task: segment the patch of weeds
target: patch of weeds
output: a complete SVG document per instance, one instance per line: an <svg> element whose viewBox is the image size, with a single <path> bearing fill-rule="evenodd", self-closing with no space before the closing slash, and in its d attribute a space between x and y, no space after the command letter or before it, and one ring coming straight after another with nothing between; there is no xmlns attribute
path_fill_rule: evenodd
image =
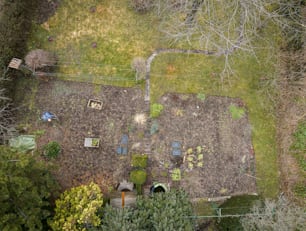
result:
<svg viewBox="0 0 306 231"><path fill-rule="evenodd" d="M306 198L306 191L305 182L300 182L296 184L294 188L294 191L295 195L302 198Z"/></svg>
<svg viewBox="0 0 306 231"><path fill-rule="evenodd" d="M155 118L159 117L164 108L162 104L159 104L155 103L157 104L152 104L150 108L150 114L151 118Z"/></svg>
<svg viewBox="0 0 306 231"><path fill-rule="evenodd" d="M243 108L236 106L232 104L229 106L229 110L233 119L236 120L242 118L245 114L245 110Z"/></svg>
<svg viewBox="0 0 306 231"><path fill-rule="evenodd" d="M114 191L114 187L112 186L108 186L108 191L109 193Z"/></svg>
<svg viewBox="0 0 306 231"><path fill-rule="evenodd" d="M294 155L297 160L300 167L303 171L306 171L306 162L305 158L306 148L306 120L299 123L297 128L293 135L294 139L293 143L290 148L293 152Z"/></svg>
<svg viewBox="0 0 306 231"><path fill-rule="evenodd" d="M167 162L166 163L165 161L164 166L167 170L170 166L171 165Z"/></svg>
<svg viewBox="0 0 306 231"><path fill-rule="evenodd" d="M139 139L143 139L144 137L144 133L145 132L141 131L137 133L137 136Z"/></svg>
<svg viewBox="0 0 306 231"><path fill-rule="evenodd" d="M168 172L166 171L161 171L160 174L160 176L165 177L169 176L168 175Z"/></svg>
<svg viewBox="0 0 306 231"><path fill-rule="evenodd" d="M60 147L59 143L56 142L56 141L52 141L50 142L44 146L43 147L43 155L49 159L53 159L57 157L61 151L61 147Z"/></svg>
<svg viewBox="0 0 306 231"><path fill-rule="evenodd" d="M37 137L39 137L45 134L46 131L44 129L40 130L37 130L31 133Z"/></svg>
<svg viewBox="0 0 306 231"><path fill-rule="evenodd" d="M20 123L22 124L18 124L17 129L18 131L22 133L26 133L31 127L31 125L27 123Z"/></svg>
<svg viewBox="0 0 306 231"><path fill-rule="evenodd" d="M201 216L201 215L204 216L215 215L215 211L212 207L212 206L207 200L207 198L203 198L194 203L194 210L196 214L196 215Z"/></svg>
<svg viewBox="0 0 306 231"><path fill-rule="evenodd" d="M202 101L204 101L206 99L206 95L203 93L199 93L196 95L198 96L196 97Z"/></svg>
<svg viewBox="0 0 306 231"><path fill-rule="evenodd" d="M180 181L181 179L181 172L179 168L176 168L172 170L172 174L171 175L172 181Z"/></svg>
<svg viewBox="0 0 306 231"><path fill-rule="evenodd" d="M181 109L178 108L174 110L174 115L178 117L182 117L184 113L185 112Z"/></svg>
<svg viewBox="0 0 306 231"><path fill-rule="evenodd" d="M144 154L133 154L132 157L132 164L131 162L132 167L136 167L145 168L147 167L147 164L148 156Z"/></svg>
<svg viewBox="0 0 306 231"><path fill-rule="evenodd" d="M99 145L99 139L97 138L93 138L92 141L91 145L93 146L91 147L98 147Z"/></svg>
<svg viewBox="0 0 306 231"><path fill-rule="evenodd" d="M134 132L135 128L132 124L129 124L128 127L128 132L130 133Z"/></svg>

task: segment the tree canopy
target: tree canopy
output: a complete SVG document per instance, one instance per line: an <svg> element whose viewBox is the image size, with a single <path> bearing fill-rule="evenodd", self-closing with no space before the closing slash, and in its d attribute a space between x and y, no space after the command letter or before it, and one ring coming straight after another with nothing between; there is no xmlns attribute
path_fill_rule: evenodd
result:
<svg viewBox="0 0 306 231"><path fill-rule="evenodd" d="M108 206L105 208L104 215L102 222L102 230L111 230L115 231L128 230L134 230L158 231L162 230L173 231L181 230L186 231L195 229L189 216L192 216L192 207L187 195L184 191L171 191L166 193L157 193L150 197L149 198L139 197L137 201L136 208L133 209L129 208L119 209Z"/></svg>
<svg viewBox="0 0 306 231"><path fill-rule="evenodd" d="M50 215L50 203L51 193L56 191L57 185L47 168L44 164L35 160L31 155L19 153L4 146L0 146L0 210L0 230L4 231L25 230L44 230L44 225L46 225L46 220Z"/></svg>
<svg viewBox="0 0 306 231"><path fill-rule="evenodd" d="M50 223L53 230L57 231L67 230L71 231L75 230L86 230L90 228L98 226L100 224L101 220L98 213L103 203L102 193L98 185L94 183L90 183L89 185L83 185L76 187L70 189L61 194L59 199L56 202L55 214L53 219Z"/></svg>

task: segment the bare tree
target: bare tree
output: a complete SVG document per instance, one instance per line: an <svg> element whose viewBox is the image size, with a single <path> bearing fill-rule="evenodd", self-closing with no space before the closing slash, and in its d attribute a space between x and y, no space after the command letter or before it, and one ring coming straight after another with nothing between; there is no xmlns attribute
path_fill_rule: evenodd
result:
<svg viewBox="0 0 306 231"><path fill-rule="evenodd" d="M244 230L253 231L261 230L278 231L299 231L306 230L306 214L304 209L291 204L286 199L281 197L278 201L266 200L263 206L257 205L252 208L251 213L241 219L242 227L243 225Z"/></svg>
<svg viewBox="0 0 306 231"><path fill-rule="evenodd" d="M36 70L34 69L42 69L42 68L54 65L57 61L57 60L56 56L52 53L41 49L37 49L30 51L25 57L25 61L26 65L34 71Z"/></svg>
<svg viewBox="0 0 306 231"><path fill-rule="evenodd" d="M233 73L230 63L230 55L236 50L241 50L256 55L255 50L255 41L262 37L262 28L270 23L276 23L290 43L296 45L301 46L301 40L305 27L302 23L301 16L301 10L302 0L205 0L155 0L155 10L161 21L160 29L170 41L174 44L180 41L187 41L191 47L207 51L218 56L223 55L225 58L224 68L221 74L222 80L223 77Z"/></svg>
<svg viewBox="0 0 306 231"><path fill-rule="evenodd" d="M292 22L299 24L301 16L297 6L298 1L294 0L229 0L225 1L219 0L165 0L163 1L156 1L156 7L158 15L160 15L162 22L160 26L161 31L174 43L181 40L186 40L191 44L202 49L215 51L217 55L226 55L231 53L237 49L248 51L253 51L253 41L259 36L259 32L262 27L269 22L273 22L280 26L283 30L293 26ZM292 31L297 32L296 28Z"/></svg>

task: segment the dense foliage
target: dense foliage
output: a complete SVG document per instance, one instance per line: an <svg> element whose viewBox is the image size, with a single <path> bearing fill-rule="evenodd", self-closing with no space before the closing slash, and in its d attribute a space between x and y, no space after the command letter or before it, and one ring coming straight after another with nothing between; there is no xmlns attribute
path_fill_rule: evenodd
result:
<svg viewBox="0 0 306 231"><path fill-rule="evenodd" d="M0 14L1 18L0 23L0 51L1 55L0 60L0 68L6 67L11 58L16 57L21 58L25 55L26 51L26 46L27 40L29 36L29 32L31 31L31 27L32 21L35 17L39 1L37 0L27 1L29 0L4 0L2 11Z"/></svg>
<svg viewBox="0 0 306 231"><path fill-rule="evenodd" d="M99 211L102 206L103 202L102 193L98 185L94 183L90 183L89 185L82 185L78 187L71 188L71 189L64 192L56 202L55 215L53 219L50 223L52 229L56 231L67 230L71 231L82 230L86 230L97 226L100 224L101 220L99 216Z"/></svg>
<svg viewBox="0 0 306 231"><path fill-rule="evenodd" d="M61 151L61 147L60 147L59 143L56 142L56 141L52 141L50 142L43 147L43 153L45 157L50 158L56 158L60 152Z"/></svg>
<svg viewBox="0 0 306 231"><path fill-rule="evenodd" d="M248 213L256 202L260 200L261 199L257 196L247 195L244 195L240 196L235 196L227 200L218 208L221 213L221 215L239 215ZM240 223L239 217L225 217L221 219L218 221L217 226L220 231L225 230L239 231L243 231L243 227Z"/></svg>
<svg viewBox="0 0 306 231"><path fill-rule="evenodd" d="M50 217L50 204L51 192L55 192L57 188L56 183L47 169L42 163L36 161L31 155L27 154L18 153L4 146L0 146L0 209L0 230L4 231L21 230L45 230L46 219Z"/></svg>
<svg viewBox="0 0 306 231"><path fill-rule="evenodd" d="M132 164L131 162L132 167L136 167L145 168L147 167L147 163L148 157L147 155L135 154L133 154L132 157Z"/></svg>
<svg viewBox="0 0 306 231"><path fill-rule="evenodd" d="M186 193L182 191L172 191L165 193L157 193L149 198L140 197L137 201L136 208L134 209L129 208L121 209L112 208L107 206L105 209L105 214L102 221L102 230L113 230L115 231L128 230L141 231L139 230L154 231L166 230L169 231L185 231L194 230L194 226L190 217L192 214L192 207L190 202Z"/></svg>

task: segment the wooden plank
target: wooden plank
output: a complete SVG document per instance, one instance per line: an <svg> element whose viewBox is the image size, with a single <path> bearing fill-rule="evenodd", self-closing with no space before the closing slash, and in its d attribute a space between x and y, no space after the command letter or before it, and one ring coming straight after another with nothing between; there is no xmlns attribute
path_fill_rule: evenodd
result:
<svg viewBox="0 0 306 231"><path fill-rule="evenodd" d="M10 62L8 67L15 69L19 69L20 66L22 62L22 60L17 58L13 58Z"/></svg>

